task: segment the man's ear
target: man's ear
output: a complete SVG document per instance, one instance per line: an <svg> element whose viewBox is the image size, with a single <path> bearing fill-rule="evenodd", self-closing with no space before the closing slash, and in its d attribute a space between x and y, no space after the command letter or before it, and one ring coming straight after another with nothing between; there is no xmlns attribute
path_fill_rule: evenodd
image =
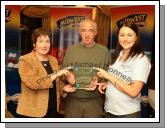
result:
<svg viewBox="0 0 167 130"><path fill-rule="evenodd" d="M96 33L94 35L96 36L97 35L97 31L96 29L94 33Z"/></svg>
<svg viewBox="0 0 167 130"><path fill-rule="evenodd" d="M79 33L81 37L81 30L79 30Z"/></svg>

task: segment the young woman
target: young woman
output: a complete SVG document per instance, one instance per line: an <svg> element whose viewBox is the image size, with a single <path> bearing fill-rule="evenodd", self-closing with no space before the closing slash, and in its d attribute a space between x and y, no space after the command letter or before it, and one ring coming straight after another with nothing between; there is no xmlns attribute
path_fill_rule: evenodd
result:
<svg viewBox="0 0 167 130"><path fill-rule="evenodd" d="M151 65L147 57L144 53L141 47L141 45L139 41L139 34L138 29L136 25L132 23L125 23L119 28L118 33L118 44L115 54L116 58L113 64L109 66L108 72L100 68L93 68L99 71L98 73L97 71L98 76L102 77L110 81L106 84L108 85L100 84L99 82L99 90L101 93L105 93L103 91L106 87L106 89L105 96L106 94L105 104L104 108L106 112L105 116L115 118L113 117L128 118L139 118L140 116L140 96L143 85L147 82L147 79L150 72Z"/></svg>

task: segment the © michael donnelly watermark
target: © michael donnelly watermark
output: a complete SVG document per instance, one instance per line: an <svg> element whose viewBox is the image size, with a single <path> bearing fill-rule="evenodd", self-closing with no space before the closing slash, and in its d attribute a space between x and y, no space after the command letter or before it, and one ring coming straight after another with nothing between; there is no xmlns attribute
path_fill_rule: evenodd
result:
<svg viewBox="0 0 167 130"><path fill-rule="evenodd" d="M57 75L55 74L60 73L58 72L62 70L53 70L53 73L49 74L45 75L47 76L42 76L36 81L38 85L39 84L40 85L42 81L47 80L49 77L50 79L52 75ZM65 67L64 70L69 70L73 67L70 66L69 67Z"/></svg>

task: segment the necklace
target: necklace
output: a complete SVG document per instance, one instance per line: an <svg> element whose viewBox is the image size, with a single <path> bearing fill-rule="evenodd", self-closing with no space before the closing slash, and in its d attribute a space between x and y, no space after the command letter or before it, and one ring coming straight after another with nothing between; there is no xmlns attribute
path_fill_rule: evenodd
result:
<svg viewBox="0 0 167 130"><path fill-rule="evenodd" d="M48 66L47 65L47 62L49 61L42 61L44 67Z"/></svg>

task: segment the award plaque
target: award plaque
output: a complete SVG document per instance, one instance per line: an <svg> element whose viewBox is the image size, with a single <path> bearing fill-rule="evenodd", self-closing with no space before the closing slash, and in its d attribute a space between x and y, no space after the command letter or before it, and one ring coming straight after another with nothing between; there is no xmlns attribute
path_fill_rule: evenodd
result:
<svg viewBox="0 0 167 130"><path fill-rule="evenodd" d="M91 67L73 67L73 69L72 70L75 76L76 82L75 87L78 89L83 89L89 85L90 85L91 82L94 75L96 75L96 70L95 70Z"/></svg>

